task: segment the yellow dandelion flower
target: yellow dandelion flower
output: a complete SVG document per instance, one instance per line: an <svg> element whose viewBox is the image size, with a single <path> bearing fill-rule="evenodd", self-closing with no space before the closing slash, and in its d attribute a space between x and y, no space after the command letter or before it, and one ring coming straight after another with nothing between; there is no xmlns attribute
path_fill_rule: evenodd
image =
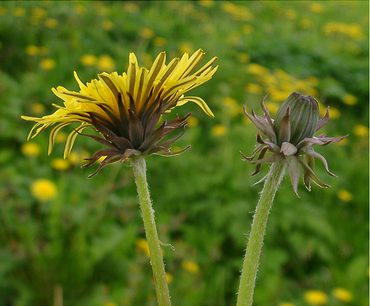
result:
<svg viewBox="0 0 370 306"><path fill-rule="evenodd" d="M45 108L43 104L39 103L33 103L31 109L32 113L37 115L42 114L45 110Z"/></svg>
<svg viewBox="0 0 370 306"><path fill-rule="evenodd" d="M368 137L369 135L369 128L367 126L363 125L356 125L353 129L353 131L356 136L363 137Z"/></svg>
<svg viewBox="0 0 370 306"><path fill-rule="evenodd" d="M30 46L27 46L25 50L27 52L25 53L31 56L35 56L39 54L39 49L38 47L33 45L28 45Z"/></svg>
<svg viewBox="0 0 370 306"><path fill-rule="evenodd" d="M342 201L344 202L348 202L352 200L353 199L353 195L348 191L344 189L340 189L337 194L338 198Z"/></svg>
<svg viewBox="0 0 370 306"><path fill-rule="evenodd" d="M150 253L148 244L146 239L144 238L138 238L136 242L137 249L141 252L145 254L146 256L150 257Z"/></svg>
<svg viewBox="0 0 370 306"><path fill-rule="evenodd" d="M205 7L210 8L215 6L215 1L213 0L199 0L199 4Z"/></svg>
<svg viewBox="0 0 370 306"><path fill-rule="evenodd" d="M24 8L20 7L15 7L17 8L14 8L13 12L12 12L15 17L22 17L26 15L26 10Z"/></svg>
<svg viewBox="0 0 370 306"><path fill-rule="evenodd" d="M189 260L184 260L181 265L182 265L182 266L185 270L189 272L194 273L194 274L199 272L199 267L197 263L193 261Z"/></svg>
<svg viewBox="0 0 370 306"><path fill-rule="evenodd" d="M338 119L341 115L340 111L336 108L334 107L330 107L330 118L333 119Z"/></svg>
<svg viewBox="0 0 370 306"><path fill-rule="evenodd" d="M225 97L222 101L223 103L226 107L231 116L235 116L241 113L242 113L242 109L239 105L236 100L230 97Z"/></svg>
<svg viewBox="0 0 370 306"><path fill-rule="evenodd" d="M153 40L153 44L158 47L163 47L167 42L168 41L164 38L160 37L155 37Z"/></svg>
<svg viewBox="0 0 370 306"><path fill-rule="evenodd" d="M247 66L247 70L250 74L257 75L262 75L270 72L269 71L269 70L261 65L254 63L252 63Z"/></svg>
<svg viewBox="0 0 370 306"><path fill-rule="evenodd" d="M250 25L244 25L242 28L242 32L247 35L251 34L254 30L254 27Z"/></svg>
<svg viewBox="0 0 370 306"><path fill-rule="evenodd" d="M244 53L239 53L237 56L238 61L242 63L246 63L250 61L250 56L248 54Z"/></svg>
<svg viewBox="0 0 370 306"><path fill-rule="evenodd" d="M342 99L345 104L350 105L355 105L357 102L357 98L354 96L350 94L345 94L343 98Z"/></svg>
<svg viewBox="0 0 370 306"><path fill-rule="evenodd" d="M97 57L93 55L89 54L86 54L82 56L80 62L81 60L81 64L85 66L92 66L96 64L97 62Z"/></svg>
<svg viewBox="0 0 370 306"><path fill-rule="evenodd" d="M312 12L320 14L323 13L324 9L324 6L322 4L318 3L313 3L309 5L310 12L311 10Z"/></svg>
<svg viewBox="0 0 370 306"><path fill-rule="evenodd" d="M38 19L42 19L43 18L47 15L47 11L44 9L36 7L34 7L31 12L32 12L32 16Z"/></svg>
<svg viewBox="0 0 370 306"><path fill-rule="evenodd" d="M276 115L277 112L280 106L278 103L270 102L266 102L265 104L269 111L271 115Z"/></svg>
<svg viewBox="0 0 370 306"><path fill-rule="evenodd" d="M123 9L125 12L132 13L139 11L139 7L136 3L132 2L126 2L128 3L123 3Z"/></svg>
<svg viewBox="0 0 370 306"><path fill-rule="evenodd" d="M82 160L80 156L81 155L75 152L71 152L71 153L67 159L70 164L74 165L78 165L82 163L81 160Z"/></svg>
<svg viewBox="0 0 370 306"><path fill-rule="evenodd" d="M226 134L227 130L225 126L220 124L216 125L211 129L212 136L213 135L219 137L224 136Z"/></svg>
<svg viewBox="0 0 370 306"><path fill-rule="evenodd" d="M179 49L181 53L191 53L193 49L193 45L189 42L185 42L181 43L181 44Z"/></svg>
<svg viewBox="0 0 370 306"><path fill-rule="evenodd" d="M56 63L53 59L47 58L48 59L43 59L40 63L41 68L44 70L51 70L55 67Z"/></svg>
<svg viewBox="0 0 370 306"><path fill-rule="evenodd" d="M58 21L52 18L46 18L44 23L46 27L51 28L49 29L53 29L55 28L59 25Z"/></svg>
<svg viewBox="0 0 370 306"><path fill-rule="evenodd" d="M85 166L91 166L103 156L108 156L100 165L97 172L103 167L118 160L122 162L131 156L152 154L168 156L182 153L186 148L182 151L174 153L168 148L182 135L160 143L163 138L171 132L185 127L190 114L183 117L164 121L157 127L162 115L170 112L173 108L183 105L189 101L198 104L209 116L213 117L213 113L205 102L201 98L194 96L184 96L188 91L210 80L219 67L211 67L217 58L213 58L201 68L196 71L195 70L206 54L200 49L191 56L186 53L180 58L175 58L167 65L165 64L166 56L165 52L161 52L155 60L150 70L139 67L137 59L134 53L130 54L128 71L119 76L117 72L99 74L99 79L93 79L91 83L83 84L75 72L75 76L80 88L80 92L74 92L60 86L53 90L54 94L64 101L64 106L53 105L59 109L53 114L41 118L22 116L23 119L36 122L29 135L28 139L35 137L45 129L56 124L50 133L48 154L51 154L56 137L60 129L74 122L81 122L80 126L74 129L68 136L63 158L67 158L70 153L76 137L84 131L86 127L93 127L103 138L96 136L83 134L110 148L97 151Z"/></svg>
<svg viewBox="0 0 370 306"><path fill-rule="evenodd" d="M154 35L154 33L152 29L145 27L146 28L142 28L139 32L139 35L144 38L147 39L151 39Z"/></svg>
<svg viewBox="0 0 370 306"><path fill-rule="evenodd" d="M61 158L56 158L52 160L51 164L52 168L53 168L59 171L63 171L68 169L70 165L69 166L69 162L65 159Z"/></svg>
<svg viewBox="0 0 370 306"><path fill-rule="evenodd" d="M113 29L114 25L110 20L105 20L104 22L103 20L102 27L105 31L109 31Z"/></svg>
<svg viewBox="0 0 370 306"><path fill-rule="evenodd" d="M31 184L30 190L31 188L31 194L38 200L43 202L46 201L53 199L57 196L57 188L55 184L49 180L47 179L39 179L35 181Z"/></svg>
<svg viewBox="0 0 370 306"><path fill-rule="evenodd" d="M112 72L115 68L115 62L110 56L106 55L102 55L101 57L100 55L97 65L100 70Z"/></svg>
<svg viewBox="0 0 370 306"><path fill-rule="evenodd" d="M199 121L196 117L190 117L188 120L188 125L189 127L193 127L198 125Z"/></svg>
<svg viewBox="0 0 370 306"><path fill-rule="evenodd" d="M8 13L8 9L4 7L0 7L0 16L4 16Z"/></svg>
<svg viewBox="0 0 370 306"><path fill-rule="evenodd" d="M22 155L34 157L39 155L41 150L40 146L37 144L33 142L27 142L21 146L21 152L24 154Z"/></svg>
<svg viewBox="0 0 370 306"><path fill-rule="evenodd" d="M60 132L56 135L55 139L55 143L62 143L66 141L68 136L68 134L64 132Z"/></svg>
<svg viewBox="0 0 370 306"><path fill-rule="evenodd" d="M353 300L353 296L352 293L347 290L343 288L338 287L338 288L333 289L332 294L333 292L333 296L338 300L347 303L352 301Z"/></svg>
<svg viewBox="0 0 370 306"><path fill-rule="evenodd" d="M281 302L283 303L279 303L278 306L295 306L295 304L288 302Z"/></svg>
<svg viewBox="0 0 370 306"><path fill-rule="evenodd" d="M327 294L322 291L318 290L309 290L305 292L304 297L305 300L308 304L316 306L317 305L324 305L327 303L328 299L328 298Z"/></svg>
<svg viewBox="0 0 370 306"><path fill-rule="evenodd" d="M166 279L168 284L170 284L173 280L173 275L167 272L166 273Z"/></svg>
<svg viewBox="0 0 370 306"><path fill-rule="evenodd" d="M77 14L83 15L86 11L86 7L80 4L78 4L74 6L74 9Z"/></svg>
<svg viewBox="0 0 370 306"><path fill-rule="evenodd" d="M311 29L313 25L312 21L310 19L306 18L302 18L300 22L302 28L307 29Z"/></svg>
<svg viewBox="0 0 370 306"><path fill-rule="evenodd" d="M254 94L258 94L262 92L262 87L258 84L252 83L248 83L245 87L246 92L252 93Z"/></svg>
<svg viewBox="0 0 370 306"><path fill-rule="evenodd" d="M298 13L294 10L292 9L288 9L285 13L285 15L288 19L293 20L297 18L298 17Z"/></svg>

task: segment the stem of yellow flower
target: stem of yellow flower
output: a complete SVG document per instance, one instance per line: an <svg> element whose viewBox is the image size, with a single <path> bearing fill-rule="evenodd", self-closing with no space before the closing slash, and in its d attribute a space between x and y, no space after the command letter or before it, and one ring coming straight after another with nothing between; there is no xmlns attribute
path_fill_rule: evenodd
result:
<svg viewBox="0 0 370 306"><path fill-rule="evenodd" d="M251 306L253 301L253 297L257 273L263 242L268 216L273 203L274 197L283 177L287 165L285 159L281 161L273 163L267 176L254 216L253 221L243 265L237 300L237 306Z"/></svg>
<svg viewBox="0 0 370 306"><path fill-rule="evenodd" d="M167 306L171 305L170 296L165 271L162 253L158 236L153 209L148 187L146 175L146 167L145 158L141 156L131 157L131 165L134 173L139 199L146 236L147 242L149 247L151 263L153 271L155 285L156 289L158 305L161 306Z"/></svg>

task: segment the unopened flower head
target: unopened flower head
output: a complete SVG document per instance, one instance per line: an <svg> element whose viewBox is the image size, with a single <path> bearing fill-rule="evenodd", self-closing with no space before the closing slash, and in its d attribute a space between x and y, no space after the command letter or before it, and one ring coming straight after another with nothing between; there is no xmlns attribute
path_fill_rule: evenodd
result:
<svg viewBox="0 0 370 306"><path fill-rule="evenodd" d="M338 138L326 137L325 133L316 137L313 135L328 122L329 116L329 107L327 108L325 116L319 120L319 109L318 102L311 96L305 96L298 93L294 92L284 101L278 110L274 121L271 117L269 112L264 103L266 96L262 99L261 104L264 111L264 117L257 116L253 109L250 115L244 106L245 113L254 124L268 139L262 139L260 133L257 133L257 144L253 152L251 157L246 157L241 153L245 161L252 161L257 155L257 161L250 162L257 165L256 171L252 175L258 174L263 163L272 163L285 159L287 163L293 189L297 196L298 182L300 174L300 164L303 169L303 180L308 190L310 190L310 179L321 187L326 188L330 186L320 181L313 172L315 163L314 158L320 159L323 163L328 174L336 176L329 171L326 159L321 155L313 150L313 145L326 145L332 142L338 142L349 135ZM264 156L270 152L273 154L266 157Z"/></svg>
<svg viewBox="0 0 370 306"><path fill-rule="evenodd" d="M108 147L96 152L83 167L87 167L97 162L100 158L105 157L100 163L98 170L89 177L95 174L103 167L117 161L123 161L133 155L147 155L154 154L168 156L180 154L190 147L178 152L171 152L170 147L180 136L161 142L163 138L176 129L185 128L188 119L191 114L166 121L157 126L163 114L168 113L177 106L181 106L189 101L194 102L200 106L206 114L213 118L213 113L201 98L193 96L183 96L190 90L210 80L219 67L211 67L217 58L213 58L201 68L194 72L206 54L200 49L189 57L186 53L180 58L174 58L169 64L165 64L166 56L165 52L161 52L155 60L150 70L139 67L137 59L134 53L130 53L128 72L118 76L118 72L98 74L99 79L95 79L85 85L80 80L75 72L75 76L80 88L80 92L71 91L61 86L56 89L52 89L55 95L64 100L64 107L53 105L59 109L52 114L41 118L22 116L23 119L36 122L30 133L28 138L34 138L43 130L56 124L50 135L48 154L51 154L56 136L60 129L74 122L82 123L70 133L67 139L63 158L69 157L76 136L82 133L84 129L90 126L104 138L92 134L87 136Z"/></svg>

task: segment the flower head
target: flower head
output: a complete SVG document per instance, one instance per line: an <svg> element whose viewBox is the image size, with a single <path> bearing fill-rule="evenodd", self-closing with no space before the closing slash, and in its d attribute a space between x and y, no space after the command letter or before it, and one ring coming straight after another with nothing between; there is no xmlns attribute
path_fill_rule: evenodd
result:
<svg viewBox="0 0 370 306"><path fill-rule="evenodd" d="M89 177L97 173L102 167L117 161L123 161L133 155L148 155L153 154L169 156L182 153L191 146L179 152L171 152L170 147L180 136L161 142L163 138L176 129L185 128L188 119L191 114L166 121L157 126L163 114L168 113L174 108L190 101L197 103L209 116L213 117L213 113L201 98L193 96L184 97L185 93L211 79L218 67L213 68L212 65L217 58L212 59L196 72L194 71L206 54L200 49L191 56L184 54L181 59L175 58L167 65L165 64L166 56L165 52L161 52L155 60L150 70L139 67L138 62L134 53L130 53L128 72L118 76L118 72L98 74L99 79L95 79L85 85L75 76L80 88L79 92L70 91L61 86L56 89L52 89L55 95L64 100L64 107L53 105L59 109L52 114L41 118L22 116L23 119L36 122L27 139L36 137L43 130L56 124L50 135L48 155L51 154L56 136L60 129L74 122L82 123L70 133L67 139L64 154L64 159L69 156L75 139L79 134L87 136L108 147L96 152L83 167L90 166L103 157L98 170ZM91 126L101 136L81 134L85 128Z"/></svg>
<svg viewBox="0 0 370 306"><path fill-rule="evenodd" d="M311 96L305 96L294 91L282 104L276 113L275 120L272 119L264 103L266 96L262 99L261 104L264 111L264 117L257 116L253 109L250 115L244 106L244 111L249 118L254 124L268 139L262 139L261 134L257 132L257 144L253 152L251 157L246 157L240 152L246 161L252 161L257 155L257 161L250 162L257 165L256 171L252 175L258 174L263 163L271 163L285 159L287 163L293 189L298 197L297 189L300 172L300 164L303 169L303 180L308 190L310 190L310 179L321 187L326 188L330 186L320 181L313 171L315 163L314 158L320 159L323 163L328 174L336 176L329 171L326 159L321 155L313 150L313 145L326 145L332 142L338 142L349 135L338 138L326 137L325 133L316 137L313 135L328 122L329 116L329 107L327 108L325 116L319 120L319 109L318 102ZM269 152L273 153L267 157L264 156Z"/></svg>

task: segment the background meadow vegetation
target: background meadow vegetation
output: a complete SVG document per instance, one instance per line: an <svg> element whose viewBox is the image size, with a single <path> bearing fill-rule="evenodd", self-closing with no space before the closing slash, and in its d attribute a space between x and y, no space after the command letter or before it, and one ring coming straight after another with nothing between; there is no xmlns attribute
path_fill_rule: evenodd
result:
<svg viewBox="0 0 370 306"><path fill-rule="evenodd" d="M148 254L132 172L129 166L117 164L104 168L95 178L86 179L96 166L81 170L82 158L91 156L101 145L79 136L69 159L62 160L65 139L72 128L67 128L59 135L52 156L47 155L48 131L26 143L32 123L21 120L20 115L41 116L53 112L52 103L63 104L51 91L52 87L63 86L71 90L78 90L73 71L86 83L103 71L126 72L129 52L135 52L141 66L149 67L158 53L165 50L169 59L202 48L206 53L205 62L214 56L218 57L219 70L211 80L190 94L203 97L215 114L215 119L208 118L195 104L179 107L167 117L192 113L185 135L174 145L180 149L191 143L192 148L181 156L170 158L151 156L147 158L149 180L161 241L174 245L175 251L168 247L163 248L173 305L234 305L246 240L261 184L253 186L269 169L265 165L258 177L251 177L254 166L242 161L238 150L249 156L254 149L256 129L242 112L245 101L261 115L260 100L268 92L267 106L273 114L284 99L293 91L313 95L319 100L321 116L329 104L331 119L323 131L330 136L351 135L340 143L316 149L327 158L331 170L338 178L328 176L319 160L316 167L318 177L333 187L324 190L314 185L310 193L299 184L300 200L295 195L286 177L278 193L269 219L255 295L255 305L368 305L369 249L368 230L369 168L368 162L369 60L368 39L369 9L367 1L271 1L267 2L181 1L98 2L0 1L0 305L51 305L62 290L64 305L156 305L156 300Z"/></svg>

